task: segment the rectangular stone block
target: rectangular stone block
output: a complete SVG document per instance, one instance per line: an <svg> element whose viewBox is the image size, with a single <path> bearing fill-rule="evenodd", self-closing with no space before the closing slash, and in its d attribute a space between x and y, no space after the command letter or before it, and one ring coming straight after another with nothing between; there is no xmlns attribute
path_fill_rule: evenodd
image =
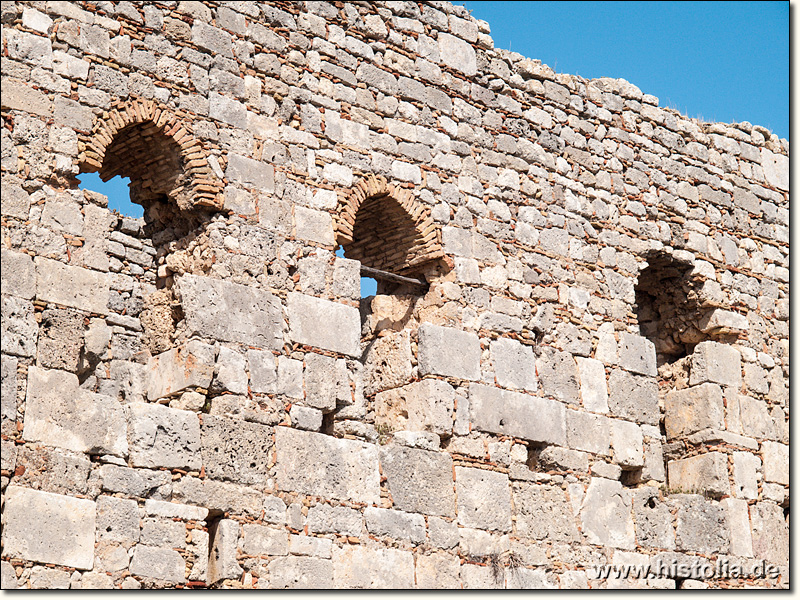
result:
<svg viewBox="0 0 800 600"><path fill-rule="evenodd" d="M148 376L147 393L148 400L153 401L179 393L189 388L196 387L207 389L210 385L214 371L214 347L197 341L193 340L185 345L175 348L152 357L148 362L147 369Z"/></svg>
<svg viewBox="0 0 800 600"><path fill-rule="evenodd" d="M287 531L283 529L277 529L255 524L244 524L242 528L241 549L244 554L260 556L284 556L288 554L289 548L289 536Z"/></svg>
<svg viewBox="0 0 800 600"><path fill-rule="evenodd" d="M423 381L378 393L375 397L376 425L387 425L395 431L401 430L410 431L429 431L441 436L451 434L453 427L453 415L455 391L447 382L433 379L425 379Z"/></svg>
<svg viewBox="0 0 800 600"><path fill-rule="evenodd" d="M789 485L789 446L774 442L764 442L761 446L761 452L763 464L764 481L777 483L785 485Z"/></svg>
<svg viewBox="0 0 800 600"><path fill-rule="evenodd" d="M774 422L769 412L766 402L743 395L737 394L739 414L740 431L743 435L760 439L774 439L776 434Z"/></svg>
<svg viewBox="0 0 800 600"><path fill-rule="evenodd" d="M724 410L722 389L718 385L707 383L669 392L665 395L665 413L664 422L668 440L688 435L707 428L716 429L724 429Z"/></svg>
<svg viewBox="0 0 800 600"><path fill-rule="evenodd" d="M541 380L543 390L546 395L566 403L579 404L579 395L578 372L575 358L568 352L562 352L546 349L538 359L536 365L538 374Z"/></svg>
<svg viewBox="0 0 800 600"><path fill-rule="evenodd" d="M720 501L720 505L725 509L730 545L730 553L737 556L749 557L753 557L753 548L748 505L745 500L730 498L726 498Z"/></svg>
<svg viewBox="0 0 800 600"><path fill-rule="evenodd" d="M420 374L432 374L470 380L480 380L480 366L481 350L479 338L473 333L435 325L428 323L422 323L418 330L419 366Z"/></svg>
<svg viewBox="0 0 800 600"><path fill-rule="evenodd" d="M277 379L276 357L273 353L268 351L247 350L247 358L250 374L250 390L255 393L267 394L272 393L276 393Z"/></svg>
<svg viewBox="0 0 800 600"><path fill-rule="evenodd" d="M477 529L507 532L511 530L511 496L508 475L488 470L462 467L455 467L458 511L458 521L460 525Z"/></svg>
<svg viewBox="0 0 800 600"><path fill-rule="evenodd" d="M529 346L524 345L515 340L504 338L500 338L490 343L491 361L494 368L496 381L502 387L532 391L537 391L536 369L533 349Z"/></svg>
<svg viewBox="0 0 800 600"><path fill-rule="evenodd" d="M761 460L755 455L748 452L733 452L733 493L735 497L748 500L754 500L758 498L758 472L761 467Z"/></svg>
<svg viewBox="0 0 800 600"><path fill-rule="evenodd" d="M668 481L671 489L680 493L708 493L721 496L730 494L727 463L727 455L719 452L709 452L709 453L668 462Z"/></svg>
<svg viewBox="0 0 800 600"><path fill-rule="evenodd" d="M633 549L635 545L635 534L632 516L632 501L629 490L623 487L620 482L606 479L593 477L586 491L580 510L580 515L583 526L583 532L590 543L622 549Z"/></svg>
<svg viewBox="0 0 800 600"><path fill-rule="evenodd" d="M568 447L578 450L589 452L606 456L611 454L611 440L610 421L607 417L574 410L566 410L566 430Z"/></svg>
<svg viewBox="0 0 800 600"><path fill-rule="evenodd" d="M308 353L305 357L305 402L308 406L319 409L325 412L329 412L335 409L337 405L347 405L352 404L352 395L347 367L345 360L314 353Z"/></svg>
<svg viewBox="0 0 800 600"><path fill-rule="evenodd" d="M333 587L333 566L331 561L319 558L288 556L272 560L269 566L270 572L269 587L276 589L329 589Z"/></svg>
<svg viewBox="0 0 800 600"><path fill-rule="evenodd" d="M608 380L609 398L609 406L612 415L641 423L652 425L658 425L660 418L660 411L658 405L658 386L655 378L632 374L620 369L616 369L611 372Z"/></svg>
<svg viewBox="0 0 800 600"><path fill-rule="evenodd" d="M741 387L742 376L741 367L741 353L731 345L710 341L705 341L696 345L691 360L690 385L695 385L706 382L716 383L732 387L737 390Z"/></svg>
<svg viewBox="0 0 800 600"><path fill-rule="evenodd" d="M31 301L13 296L2 294L2 307L0 313L0 326L2 333L0 340L2 347L2 352L19 356L34 356L36 352L39 326L34 315L34 308Z"/></svg>
<svg viewBox="0 0 800 600"><path fill-rule="evenodd" d="M2 383L0 395L0 416L3 422L3 432L5 435L5 421L15 422L17 417L17 375L18 359L3 354L0 363L2 370Z"/></svg>
<svg viewBox="0 0 800 600"><path fill-rule="evenodd" d="M96 507L93 501L54 494L11 485L5 491L3 539L3 555L41 563L50 563L85 570L93 569L94 556Z"/></svg>
<svg viewBox="0 0 800 600"><path fill-rule="evenodd" d="M426 528L425 519L422 515L374 507L367 507L364 512L364 516L367 529L371 534L401 540L408 540L414 543L421 543L425 541Z"/></svg>
<svg viewBox="0 0 800 600"><path fill-rule="evenodd" d="M388 487L392 495L395 507L404 511L449 517L455 515L455 501L453 465L450 455L446 453L434 452L395 445L380 449L381 471L386 476Z"/></svg>
<svg viewBox="0 0 800 600"><path fill-rule="evenodd" d="M677 506L676 541L677 550L697 552L708 555L728 552L730 545L726 511L721 503L711 502L698 495L678 495L671 498L671 503Z"/></svg>
<svg viewBox="0 0 800 600"><path fill-rule="evenodd" d="M210 550L207 571L207 584L211 585L225 579L238 579L243 571L238 562L237 551L240 528L239 522L232 519L221 519L216 524L215 528L208 534L213 541Z"/></svg>
<svg viewBox="0 0 800 600"><path fill-rule="evenodd" d="M77 267L69 266L57 261L37 256L34 260L36 267L36 296L38 300L61 305L103 315L108 314L109 286L109 279L107 274Z"/></svg>
<svg viewBox="0 0 800 600"><path fill-rule="evenodd" d="M356 589L411 589L414 585L414 561L412 552L393 549L369 548L358 545L350 545L340 548L335 545L332 556L334 575L334 584L337 588Z"/></svg>
<svg viewBox="0 0 800 600"><path fill-rule="evenodd" d="M567 446L566 436L565 407L561 402L500 389L480 384L471 384L469 390L470 416L473 426L482 431L513 436L536 442L550 443L562 446Z"/></svg>
<svg viewBox="0 0 800 600"><path fill-rule="evenodd" d="M186 274L177 279L176 289L183 309L188 334L225 341L234 342L265 349L281 349L283 342L283 318L279 300L267 291L211 278Z"/></svg>
<svg viewBox="0 0 800 600"><path fill-rule="evenodd" d="M655 346L648 338L624 332L620 334L620 339L618 347L618 354L619 366L631 372L643 375L653 376L657 376Z"/></svg>
<svg viewBox="0 0 800 600"><path fill-rule="evenodd" d="M603 363L599 360L581 357L575 357L578 368L580 383L580 394L583 405L587 410L598 413L608 413L608 395L606 375Z"/></svg>
<svg viewBox="0 0 800 600"><path fill-rule="evenodd" d="M274 167L264 162L255 160L231 153L229 156L229 162L226 171L226 177L231 182L239 184L249 188L255 188L261 190L266 193L271 193L274 188Z"/></svg>
<svg viewBox="0 0 800 600"><path fill-rule="evenodd" d="M309 508L306 524L310 533L337 533L350 536L360 536L363 531L363 521L362 514L354 509L342 506L333 506L326 504L318 504Z"/></svg>
<svg viewBox="0 0 800 600"><path fill-rule="evenodd" d="M380 494L377 447L371 445L347 439L339 439L318 433L296 430L285 427L277 427L275 432L277 455L276 464L278 489L370 504L377 504Z"/></svg>
<svg viewBox="0 0 800 600"><path fill-rule="evenodd" d="M109 396L79 390L78 376L59 370L45 370L31 365L28 370L28 384L23 434L23 439L91 454L111 454L117 456L126 456L128 452L127 431L124 408L117 400Z"/></svg>
<svg viewBox="0 0 800 600"><path fill-rule="evenodd" d="M461 589L460 574L460 561L458 556L438 552L426 555L419 554L416 559L415 572L417 588L426 590L435 589Z"/></svg>
<svg viewBox="0 0 800 600"><path fill-rule="evenodd" d="M289 325L289 335L292 341L356 357L360 356L360 343L361 323L359 309L349 306L293 292L288 295L287 306Z"/></svg>
<svg viewBox="0 0 800 600"><path fill-rule="evenodd" d="M127 406L129 424L130 460L132 466L140 467L199 470L202 464L200 449L200 426L198 416L192 412L170 408L157 404L148 404L134 403Z"/></svg>
<svg viewBox="0 0 800 600"><path fill-rule="evenodd" d="M264 484L269 470L269 453L272 447L273 428L257 423L204 414L201 429L201 454L207 477L214 479L230 480L237 483L250 484Z"/></svg>
<svg viewBox="0 0 800 600"><path fill-rule="evenodd" d="M636 423L614 419L611 422L611 433L613 453L613 461L617 464L624 468L634 468L643 466L643 437L641 429Z"/></svg>
<svg viewBox="0 0 800 600"><path fill-rule="evenodd" d="M36 294L36 274L33 260L30 255L24 253L11 251L3 247L0 251L0 269L3 293L12 295L31 300Z"/></svg>
<svg viewBox="0 0 800 600"><path fill-rule="evenodd" d="M580 539L572 506L568 501L566 493L560 488L547 485L537 485L525 483L515 483L513 489L517 535L536 540L546 540L554 542L574 542Z"/></svg>
<svg viewBox="0 0 800 600"><path fill-rule="evenodd" d="M130 566L130 571L133 575L165 581L171 583L183 583L185 579L185 560L178 552L172 549L153 547L142 545L136 545Z"/></svg>

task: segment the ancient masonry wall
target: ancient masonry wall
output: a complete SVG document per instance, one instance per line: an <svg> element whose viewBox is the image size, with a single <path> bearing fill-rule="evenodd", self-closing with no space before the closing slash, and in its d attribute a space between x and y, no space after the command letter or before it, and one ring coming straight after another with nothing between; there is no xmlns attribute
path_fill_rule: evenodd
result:
<svg viewBox="0 0 800 600"><path fill-rule="evenodd" d="M2 587L60 588L217 587L727 587L788 585L788 302L788 142L750 123L710 124L681 116L625 81L557 74L538 61L493 48L488 24L445 2L39 2L2 2ZM78 189L78 173L130 176L132 199L146 208L142 221L109 212L106 197ZM381 280L377 297L360 300L359 276L362 265L423 281ZM602 577L596 566L675 566L649 579Z"/></svg>

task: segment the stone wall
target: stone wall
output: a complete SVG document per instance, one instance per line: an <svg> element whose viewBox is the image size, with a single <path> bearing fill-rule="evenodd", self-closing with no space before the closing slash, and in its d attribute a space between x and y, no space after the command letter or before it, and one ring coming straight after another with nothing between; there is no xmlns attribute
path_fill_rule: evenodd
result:
<svg viewBox="0 0 800 600"><path fill-rule="evenodd" d="M488 24L445 2L2 2L2 575L4 588L283 587L551 588L788 586L789 143L753 124L709 124L686 118L621 79L585 80L493 46ZM82 171L131 177L131 198L146 210L141 221L108 210L105 196L77 188ZM381 279L378 296L360 299L361 264L413 279ZM603 566L662 568L651 578L603 576Z"/></svg>

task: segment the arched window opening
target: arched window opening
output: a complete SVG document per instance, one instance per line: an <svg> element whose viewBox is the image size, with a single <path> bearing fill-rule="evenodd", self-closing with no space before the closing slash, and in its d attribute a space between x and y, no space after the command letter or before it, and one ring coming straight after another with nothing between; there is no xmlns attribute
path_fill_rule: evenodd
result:
<svg viewBox="0 0 800 600"><path fill-rule="evenodd" d="M143 207L132 202L130 198L130 179L126 177L117 176L107 181L103 181L97 173L83 173L78 176L79 183L79 188L99 193L108 198L108 208L113 211L117 212L124 217L143 218Z"/></svg>

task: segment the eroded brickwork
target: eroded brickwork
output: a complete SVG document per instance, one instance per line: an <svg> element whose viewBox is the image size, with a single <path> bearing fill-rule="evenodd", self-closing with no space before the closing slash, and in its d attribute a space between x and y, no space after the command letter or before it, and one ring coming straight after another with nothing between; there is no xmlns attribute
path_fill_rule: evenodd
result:
<svg viewBox="0 0 800 600"><path fill-rule="evenodd" d="M487 24L446 2L52 2L2 2L2 575L4 588L327 587L436 588L788 587L789 578L788 143L758 125L703 123L682 116L623 80L558 75L540 62L494 48ZM78 189L78 173L131 177L131 198L145 208L143 220L110 212L106 196ZM384 285L379 296L360 298L361 265L425 281ZM608 577L598 567L654 567L653 578Z"/></svg>

